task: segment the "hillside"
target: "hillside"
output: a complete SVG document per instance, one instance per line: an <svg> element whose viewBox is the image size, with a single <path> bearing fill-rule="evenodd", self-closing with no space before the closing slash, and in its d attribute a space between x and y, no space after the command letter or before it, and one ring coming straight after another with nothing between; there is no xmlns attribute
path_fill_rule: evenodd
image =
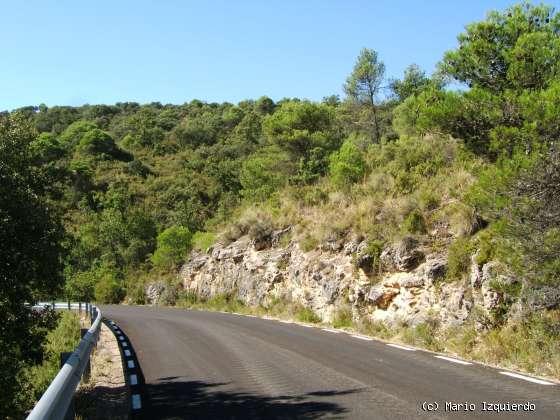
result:
<svg viewBox="0 0 560 420"><path fill-rule="evenodd" d="M122 103L113 105L33 106L1 114L2 134L17 132L33 169L45 179L43 191L47 205L64 223L58 295L67 299L113 303L200 305L218 299L272 312L304 313L307 319L322 320L425 347L560 378L560 157L557 146L560 135L560 15L550 7L524 4L489 14L486 20L468 25L458 37L458 47L446 53L433 76L412 64L400 80L385 80L383 61L373 49L362 50L344 86L346 97L329 96L319 103L296 98L277 101L264 97L235 104L194 101L182 105Z"/></svg>

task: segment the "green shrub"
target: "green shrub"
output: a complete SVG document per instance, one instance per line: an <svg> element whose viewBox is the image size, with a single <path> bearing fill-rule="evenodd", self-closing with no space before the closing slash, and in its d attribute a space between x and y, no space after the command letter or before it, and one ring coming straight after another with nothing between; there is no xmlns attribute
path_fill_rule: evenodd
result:
<svg viewBox="0 0 560 420"><path fill-rule="evenodd" d="M381 268L381 263L380 256L383 250L385 245L385 241L378 239L373 239L367 241L367 247L364 252L372 258L371 269L375 272Z"/></svg>
<svg viewBox="0 0 560 420"><path fill-rule="evenodd" d="M352 141L346 140L339 151L332 154L330 160L330 168L331 178L334 185L341 188L348 188L350 185L359 181L363 178L366 170L366 164L362 153Z"/></svg>
<svg viewBox="0 0 560 420"><path fill-rule="evenodd" d="M404 220L401 226L401 230L406 233L419 234L426 233L426 224L423 216L420 210L416 209L409 213L408 215Z"/></svg>
<svg viewBox="0 0 560 420"><path fill-rule="evenodd" d="M155 252L152 257L152 261L156 267L167 269L171 269L181 264L184 260L191 248L192 235L188 228L181 226L173 226L166 229L157 236L157 247Z"/></svg>
<svg viewBox="0 0 560 420"><path fill-rule="evenodd" d="M295 166L294 162L290 160L287 154L273 147L269 147L261 150L247 158L243 162L239 177L239 181L242 186L241 195L253 202L260 202L265 201L278 189L286 184L288 175L295 171Z"/></svg>
<svg viewBox="0 0 560 420"><path fill-rule="evenodd" d="M26 388L21 389L18 399L27 399L23 402L28 408L32 408L34 404L42 395L57 374L60 369L60 353L65 352L73 352L81 339L79 318L76 314L70 311L62 311L56 328L48 333L44 345L44 358L42 364L27 367L23 373L27 379L25 382Z"/></svg>
<svg viewBox="0 0 560 420"><path fill-rule="evenodd" d="M200 302L200 300L197 294L196 293L185 290L179 290L176 302L176 306L184 308L190 308L194 306Z"/></svg>
<svg viewBox="0 0 560 420"><path fill-rule="evenodd" d="M94 301L96 278L95 273L88 271L86 272L79 272L67 280L65 284L65 295L68 300L86 302Z"/></svg>
<svg viewBox="0 0 560 420"><path fill-rule="evenodd" d="M138 305L142 305L146 303L145 286L144 282L135 278L128 282L127 292L126 295L130 303Z"/></svg>
<svg viewBox="0 0 560 420"><path fill-rule="evenodd" d="M95 298L96 302L100 303L111 304L117 304L121 302L124 298L126 293L122 286L121 282L115 278L114 274L108 273L104 273L98 281L95 287Z"/></svg>
<svg viewBox="0 0 560 420"><path fill-rule="evenodd" d="M476 332L472 326L466 326L460 333L460 339L467 344L453 347L461 355L488 363L494 364L508 368L520 369L533 374L549 376L555 378L560 378L560 331L558 327L560 323L560 310L535 312L521 321L509 322L501 328L493 329L485 333Z"/></svg>
<svg viewBox="0 0 560 420"><path fill-rule="evenodd" d="M473 247L470 238L458 238L449 246L448 253L448 266L447 268L446 279L451 281L460 279L469 269L471 261L470 259L473 251Z"/></svg>
<svg viewBox="0 0 560 420"><path fill-rule="evenodd" d="M477 246L476 263L480 266L492 260L496 257L496 247L495 240L491 231L486 230L477 235Z"/></svg>
<svg viewBox="0 0 560 420"><path fill-rule="evenodd" d="M431 188L425 188L427 189L422 189L419 195L419 201L421 209L425 211L429 211L434 210L440 206L441 200L441 195L437 193Z"/></svg>
<svg viewBox="0 0 560 420"><path fill-rule="evenodd" d="M426 348L435 351L442 351L444 348L437 336L438 332L438 323L435 319L431 319L414 327L404 327L401 334L403 341L409 344Z"/></svg>
<svg viewBox="0 0 560 420"><path fill-rule="evenodd" d="M322 320L312 309L303 307L298 310L296 314L296 319L301 322L314 323L320 323Z"/></svg>
<svg viewBox="0 0 560 420"><path fill-rule="evenodd" d="M353 316L352 309L349 305L345 305L338 308L334 311L332 324L336 328L349 328L353 326Z"/></svg>
<svg viewBox="0 0 560 420"><path fill-rule="evenodd" d="M364 316L359 319L356 326L359 332L364 334L381 338L386 339L393 337L397 333L382 322L375 321L368 317L369 316Z"/></svg>

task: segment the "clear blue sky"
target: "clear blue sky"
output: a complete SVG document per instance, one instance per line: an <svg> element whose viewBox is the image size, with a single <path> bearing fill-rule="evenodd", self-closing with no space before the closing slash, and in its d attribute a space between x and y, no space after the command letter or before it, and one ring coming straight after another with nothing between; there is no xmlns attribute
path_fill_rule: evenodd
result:
<svg viewBox="0 0 560 420"><path fill-rule="evenodd" d="M414 1L386 0L358 0L206 1L151 1L135 0L53 1L7 1L1 3L0 22L0 110L42 103L49 105L78 105L124 101L182 103L194 99L236 102L265 95L277 100L283 97L297 97L318 100L327 95L342 93L342 85L362 47L376 49L386 64L388 77L400 77L406 65L415 62L430 73L444 51L456 46L456 37L468 22L482 19L489 8L503 9L514 2L510 1L452 0ZM548 1L557 7L560 1Z"/></svg>

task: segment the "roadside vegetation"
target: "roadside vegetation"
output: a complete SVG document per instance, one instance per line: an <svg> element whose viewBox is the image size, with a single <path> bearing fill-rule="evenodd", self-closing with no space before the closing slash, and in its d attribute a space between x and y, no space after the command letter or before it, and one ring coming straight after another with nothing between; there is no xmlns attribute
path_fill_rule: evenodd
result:
<svg viewBox="0 0 560 420"><path fill-rule="evenodd" d="M171 284L192 249L207 250L215 241L228 242L247 234L256 241L276 229L293 226L292 237L307 251L327 241L367 237L372 283L380 271L379 256L384 244L400 239L421 241L423 245L449 254L449 268L442 282L464 281L473 255L480 264L493 261L521 280L518 288L501 285L503 293L522 302L525 308L515 320L506 317L510 307L503 307L485 321L485 332L466 326L452 333L432 324L395 331L360 319L356 329L384 337L398 336L405 342L559 377L560 336L557 301L529 306L540 294L554 295L560 286L560 154L558 150L560 107L560 15L549 6L520 3L500 12L490 12L485 20L467 25L455 49L446 52L432 76L412 63L400 79L386 80L383 59L374 49L362 49L344 85L345 97L327 96L319 103L290 97L275 102L267 97L235 104L194 101L180 105L124 102L112 105L56 106L31 106L0 114L0 313L3 320L0 343L1 418L16 408L27 367L50 359L44 347L56 323L46 314L39 317L23 305L44 297L108 303L146 303L146 284L158 280ZM203 302L199 297L170 293L165 303L222 310L260 311L310 322L317 321L316 315L296 305L280 301L266 309L250 309L223 295ZM341 308L334 318L338 327L351 326L348 310Z"/></svg>
<svg viewBox="0 0 560 420"><path fill-rule="evenodd" d="M81 338L80 333L80 320L78 315L69 311L64 311L57 315L54 321L54 327L48 331L42 345L43 357L41 362L37 363L29 363L24 366L20 372L21 388L16 391L14 410L11 414L14 418L18 418L21 414L31 410L60 370L61 352L73 352L77 346Z"/></svg>

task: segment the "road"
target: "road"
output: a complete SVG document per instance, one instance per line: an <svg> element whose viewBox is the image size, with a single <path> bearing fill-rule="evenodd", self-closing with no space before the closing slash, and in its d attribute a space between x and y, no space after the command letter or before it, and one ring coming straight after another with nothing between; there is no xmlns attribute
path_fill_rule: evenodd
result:
<svg viewBox="0 0 560 420"><path fill-rule="evenodd" d="M117 306L102 306L104 317L114 320L126 335L135 352L145 379L148 398L143 405L144 417L151 419L305 419L332 418L367 419L408 419L419 418L440 419L507 418L560 419L560 385L544 385L505 375L500 371L477 364L461 364L454 361L435 357L433 353L389 346L385 343L321 329L232 314L165 308ZM484 411L483 403L533 403L533 412L504 412ZM474 411L446 411L445 402L475 404ZM438 404L438 411L424 411L434 407Z"/></svg>

